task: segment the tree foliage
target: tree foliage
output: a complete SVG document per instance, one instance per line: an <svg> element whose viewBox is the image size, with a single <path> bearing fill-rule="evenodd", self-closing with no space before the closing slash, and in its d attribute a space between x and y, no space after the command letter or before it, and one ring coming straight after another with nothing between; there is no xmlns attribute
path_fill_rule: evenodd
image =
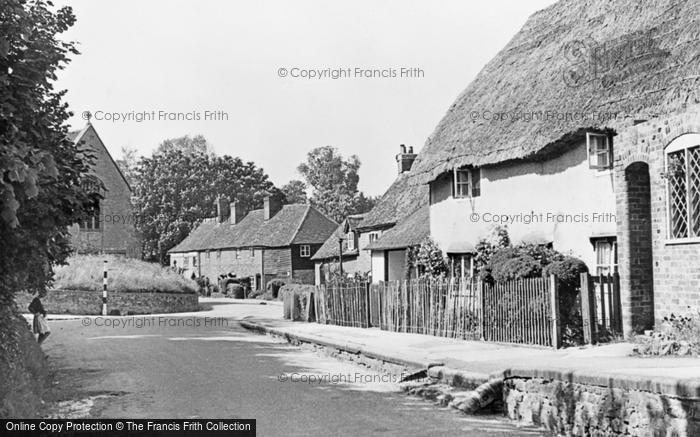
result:
<svg viewBox="0 0 700 437"><path fill-rule="evenodd" d="M449 266L442 251L434 240L430 237L426 237L418 247L409 250L407 254L407 273L413 267L418 269L419 275L425 277L441 277L446 275L449 271Z"/></svg>
<svg viewBox="0 0 700 437"><path fill-rule="evenodd" d="M341 221L349 215L366 212L374 205L373 199L367 197L358 191L360 161L357 156L353 155L346 159L332 146L316 147L308 153L306 161L298 166L298 170L304 178L307 184L312 190L310 201L316 207L337 222Z"/></svg>
<svg viewBox="0 0 700 437"><path fill-rule="evenodd" d="M263 170L253 163L229 156L218 157L203 151L184 150L179 147L160 147L152 156L142 158L137 167L135 182L135 206L137 213L137 227L142 239L144 259L164 261L167 251L182 241L202 219L216 215L215 199L219 195L227 196L230 201L237 200L242 208L249 211L261 207L265 194L280 195ZM163 144L172 144L170 139Z"/></svg>
<svg viewBox="0 0 700 437"><path fill-rule="evenodd" d="M135 181L136 173L136 169L138 162L137 150L132 147L122 147L121 150L122 158L115 161L119 169L122 173L129 184L133 186Z"/></svg>
<svg viewBox="0 0 700 437"><path fill-rule="evenodd" d="M308 203L308 198L306 192L306 185L303 181L297 180L291 180L280 188L281 192L284 194L287 203L292 204L303 204Z"/></svg>
<svg viewBox="0 0 700 437"><path fill-rule="evenodd" d="M79 54L72 43L62 41L57 37L74 24L75 18L69 6L52 11L50 2L40 1L4 0L0 7L0 175L0 304L7 304L14 292L20 290L41 291L49 284L53 276L52 267L65 261L70 252L69 226L85 217L85 208L96 199L85 189L92 156L68 139L66 122L70 115L67 106L62 99L66 91L56 91L53 86L58 70L64 69L71 55Z"/></svg>

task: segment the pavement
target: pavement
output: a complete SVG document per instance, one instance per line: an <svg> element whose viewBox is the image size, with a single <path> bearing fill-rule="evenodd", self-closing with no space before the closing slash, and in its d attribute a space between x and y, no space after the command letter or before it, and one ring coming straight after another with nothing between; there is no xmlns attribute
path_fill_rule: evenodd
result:
<svg viewBox="0 0 700 437"><path fill-rule="evenodd" d="M700 399L700 359L673 357L640 357L630 356L634 345L624 342L595 346L559 349L460 340L417 334L383 331L376 328L367 329L282 320L282 310L270 307L268 317L255 316L247 317L240 323L247 328L340 349L415 368L428 369L429 374L453 385L474 386L492 379L515 376L565 380L579 383L626 389L634 389Z"/></svg>
<svg viewBox="0 0 700 437"><path fill-rule="evenodd" d="M387 380L386 375L303 348L290 345L285 341L246 330L239 324L245 316L252 316L259 320L277 320L283 312L278 302L261 305L259 301L236 301L229 299L201 299L204 310L192 313L133 316L81 316L49 320L53 335L42 345L52 369L52 385L45 416L59 418L252 418L257 420L258 436L323 436L330 435L440 436L449 435L500 436L529 436L546 434L538 428L517 426L499 413L466 416L453 409L436 407L430 402L403 394L396 378Z"/></svg>

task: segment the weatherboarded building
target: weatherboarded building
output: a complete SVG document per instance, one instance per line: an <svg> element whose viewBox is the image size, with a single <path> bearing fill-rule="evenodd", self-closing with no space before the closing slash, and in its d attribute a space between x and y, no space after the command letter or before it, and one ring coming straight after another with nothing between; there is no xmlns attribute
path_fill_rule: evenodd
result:
<svg viewBox="0 0 700 437"><path fill-rule="evenodd" d="M507 224L515 241L539 242L584 259L593 273L619 272L625 333L650 327L658 320L671 313L682 314L700 308L700 68L700 1L661 0L648 5L633 1L563 0L531 16L524 26L459 96L427 141L411 170L416 183L429 185L430 233L444 251L458 251L468 257L474 246L493 224Z"/></svg>
<svg viewBox="0 0 700 437"><path fill-rule="evenodd" d="M179 244L169 251L171 266L181 269L186 276L207 277L215 284L219 275L230 275L239 278L249 278L253 289L263 289L266 282L276 278L310 284L314 283L314 262L310 259L337 227L336 223L312 206L305 204L282 205L277 199L266 197L263 208L244 213L235 202L229 203L223 195L217 199L217 216L206 219Z"/></svg>
<svg viewBox="0 0 700 437"><path fill-rule="evenodd" d="M69 133L70 138L82 148L90 151L96 160L91 171L102 183L103 187L89 187L99 191L103 198L93 205L90 216L86 221L70 226L71 244L78 253L105 253L138 256L139 250L131 201L132 192L128 182L120 170L91 123L87 123L83 129Z"/></svg>

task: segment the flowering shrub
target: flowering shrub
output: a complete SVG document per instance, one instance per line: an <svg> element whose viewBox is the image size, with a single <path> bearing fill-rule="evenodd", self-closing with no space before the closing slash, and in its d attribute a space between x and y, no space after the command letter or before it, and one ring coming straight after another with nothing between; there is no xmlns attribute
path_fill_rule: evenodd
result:
<svg viewBox="0 0 700 437"><path fill-rule="evenodd" d="M645 356L665 356L669 355L682 356L700 356L700 310L695 315L677 316L671 313L670 317L665 317L660 325L649 335L640 335L634 337L635 346L634 351L635 354Z"/></svg>

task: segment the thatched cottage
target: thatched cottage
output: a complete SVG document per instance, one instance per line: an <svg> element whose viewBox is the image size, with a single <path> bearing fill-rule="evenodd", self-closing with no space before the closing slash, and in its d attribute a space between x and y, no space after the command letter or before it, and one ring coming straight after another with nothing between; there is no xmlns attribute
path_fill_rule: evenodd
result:
<svg viewBox="0 0 700 437"><path fill-rule="evenodd" d="M203 220L181 243L169 250L171 266L182 270L185 276L206 277L213 283L222 275L248 279L252 289L264 289L266 282L276 278L310 284L314 283L314 263L311 258L339 225L311 205L305 204L282 205L281 201L273 196L265 196L263 208L247 212L243 211L237 201L229 202L225 196L219 196L216 202L217 216Z"/></svg>
<svg viewBox="0 0 700 437"><path fill-rule="evenodd" d="M364 214L355 214L347 217L312 257L315 264L315 284L323 284L340 274L342 256L342 272L346 277L365 276L370 272L371 267L369 252L359 249L367 244L368 235L359 233L358 228L364 218Z"/></svg>
<svg viewBox="0 0 700 437"><path fill-rule="evenodd" d="M370 254L372 282L402 280L411 275L407 271L406 250L419 245L429 232L429 223L427 219L428 187L418 183L412 170L417 154L413 153L413 147L407 149L402 145L396 157L399 175L371 211L367 213L358 227L358 232L366 237L361 242L360 250L364 250Z"/></svg>
<svg viewBox="0 0 700 437"><path fill-rule="evenodd" d="M102 182L103 188L94 187L104 197L91 208L90 216L84 221L70 227L71 244L77 253L104 253L139 256L138 240L136 235L134 218L131 201L132 190L128 182L114 160L92 124L88 122L82 130L73 131L69 133L69 138L82 148L91 152L95 159L92 169L92 174Z"/></svg>
<svg viewBox="0 0 700 437"><path fill-rule="evenodd" d="M584 259L594 274L619 270L625 333L648 327L667 314L700 309L700 3L696 0L660 0L650 3L625 0L563 0L535 14L457 98L426 143L411 172L418 183L429 184L430 233L443 249L458 248L467 259L473 247L493 224L507 224L514 240L546 243Z"/></svg>

